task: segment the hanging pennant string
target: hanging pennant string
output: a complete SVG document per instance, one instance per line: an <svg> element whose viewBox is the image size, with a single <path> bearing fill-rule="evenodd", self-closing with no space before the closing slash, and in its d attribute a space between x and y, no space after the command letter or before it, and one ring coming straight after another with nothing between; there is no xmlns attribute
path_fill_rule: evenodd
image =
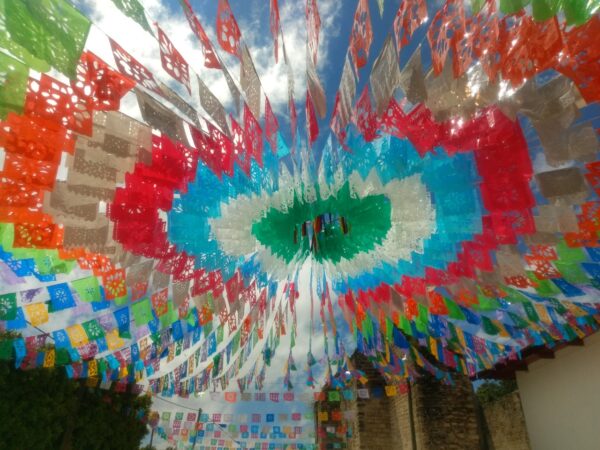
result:
<svg viewBox="0 0 600 450"><path fill-rule="evenodd" d="M237 45L235 49L231 49L240 60L240 64L244 64L242 54L248 47L243 36L243 33L240 32L232 10L226 0L219 0L219 8L221 11L221 16L228 16L229 23L235 25L231 28L238 31L234 35L235 41L237 41ZM270 103L262 82L259 76L256 76L265 98L266 102ZM218 51L214 50L214 46L212 46L214 52L221 66L226 67L223 63ZM286 55L285 48L285 43L280 20L279 23L280 31L282 35L282 41L284 52L284 56ZM258 73L257 72L253 61L251 57L249 61L251 68L254 73ZM219 16L217 22L217 34L219 31ZM249 99L245 96L244 100L247 104ZM189 5L184 7L186 7L194 14ZM260 119L257 115L256 120ZM187 0L183 0L187 3ZM287 57L286 59L286 65L287 63Z"/></svg>
<svg viewBox="0 0 600 450"><path fill-rule="evenodd" d="M110 38L107 33L106 33L102 30L99 28L102 33L109 39L110 39Z"/></svg>
<svg viewBox="0 0 600 450"><path fill-rule="evenodd" d="M181 110L180 105L177 104L175 98L171 98L165 94L165 92L159 88L157 84L155 89L150 89L152 92L160 96L171 104L175 107L177 113L181 114ZM106 37L109 42L114 42L109 34L103 30L100 26L95 23L93 25ZM157 36L163 36L166 40L166 35L160 29L157 22L151 20L155 25L160 32ZM161 47L161 43L158 37L151 33L150 34L154 39L159 47ZM202 117L203 122L210 122L206 117ZM199 76L192 68L192 72L199 78ZM187 117L181 116L182 120L186 121ZM142 83L141 83L144 88L149 88ZM184 62L182 57L179 55L180 60ZM153 74L149 76L153 78ZM228 130L221 130L225 132ZM189 65L187 69L189 71ZM160 83L164 86L164 83ZM140 84L138 81L138 86ZM125 116L130 117L125 114ZM172 50L172 43L171 48Z"/></svg>
<svg viewBox="0 0 600 450"><path fill-rule="evenodd" d="M182 379L184 381L198 375L198 373L207 368L209 364L202 367L196 367L195 372ZM228 368L223 368L223 372L225 372L235 364L235 360L241 357L243 348L239 348L238 357L234 357ZM267 324L266 328L270 330L272 329L275 323L275 315L271 315ZM253 312L254 308L260 309L262 305L258 302L243 319L245 320L251 317ZM278 305L282 302L286 294L282 292L280 295L276 295L275 304ZM261 354L267 341L265 340L263 347L255 347L252 351L253 353L258 350L257 356ZM244 366L250 366L254 361L252 357L248 356L244 362ZM227 346L233 337L226 343L222 343L221 353L226 350ZM221 379L225 374L221 374L214 379ZM240 372L243 370L240 367ZM219 353L218 351L214 353ZM161 376L165 376L166 374Z"/></svg>
<svg viewBox="0 0 600 450"><path fill-rule="evenodd" d="M182 408L188 410L197 412L202 410L201 409L189 407L166 399L160 396L154 395L153 398L158 399L166 403L168 403L178 407L178 408ZM227 431L225 430L221 430L224 431L236 444L240 445L242 444L238 441L237 441L235 437ZM210 423L214 423L213 424L218 426L219 424L209 419Z"/></svg>

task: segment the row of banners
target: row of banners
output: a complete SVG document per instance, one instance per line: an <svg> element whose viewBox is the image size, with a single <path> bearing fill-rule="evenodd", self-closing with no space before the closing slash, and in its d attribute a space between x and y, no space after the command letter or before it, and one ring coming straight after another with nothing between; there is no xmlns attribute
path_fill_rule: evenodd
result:
<svg viewBox="0 0 600 450"><path fill-rule="evenodd" d="M66 0L36 3L14 0L0 8L0 43L10 54L0 54L0 66L10 82L2 82L0 144L4 149L0 203L0 273L4 288L0 297L0 321L7 330L36 334L0 340L0 359L13 359L19 368L63 366L71 377L119 390L146 377L154 394L187 396L236 383L241 393L224 392L226 402L246 401L249 387L262 388L266 371L284 334L291 338L283 389L292 389L299 291L311 300L309 350L306 358L307 386L314 386L313 367L322 360L331 384L344 399L346 377L362 378L350 365L338 332L340 316L345 319L362 353L367 354L386 377L399 383L426 371L448 381L453 370L470 376L520 355L526 347L581 339L598 330L600 308L595 301L600 284L599 219L600 166L594 161L598 144L590 107L599 99L596 40L600 22L591 5L571 5L523 10L525 2L477 2L448 1L436 9L421 0L403 0L362 93L355 99L361 72L367 67L374 38L368 0L358 0L330 126L341 145L353 152L337 154L337 144L327 143L317 174L311 154L297 149L293 71L286 54L277 0L270 1L270 22L277 60L280 36L288 72L290 143L286 142L228 1L219 0L216 25L218 45L241 63L239 80L233 79L187 0L179 3L202 49L205 67L223 72L237 113L230 114L180 54L161 26L151 27L139 1L112 1L155 38L164 70L188 92L199 92L204 118L183 97L165 85L119 43L107 36L115 68L85 48L91 21ZM313 148L319 136L319 119L326 118L327 97L316 70L321 24L316 0L306 1L307 44L306 143ZM121 98L134 91L144 124L119 112ZM399 57L427 22L426 39L400 68ZM350 224L334 234L321 217L331 210ZM308 286L297 283L301 264L309 257L315 261ZM312 355L312 336L323 332L324 357ZM269 402L297 401L289 391L264 395ZM358 388L356 396L398 395L393 385L381 393ZM542 155L553 170L534 171L533 160ZM548 83L539 83L534 77L548 69L557 72ZM500 101L499 79L513 93ZM51 67L69 79L64 83L47 73ZM473 72L484 80L474 94ZM403 101L394 98L397 89L403 90ZM446 368L430 363L431 355Z"/></svg>

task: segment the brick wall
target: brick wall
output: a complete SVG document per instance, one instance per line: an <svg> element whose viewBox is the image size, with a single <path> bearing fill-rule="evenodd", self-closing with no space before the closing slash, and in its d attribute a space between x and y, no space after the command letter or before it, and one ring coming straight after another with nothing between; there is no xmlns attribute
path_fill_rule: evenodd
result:
<svg viewBox="0 0 600 450"><path fill-rule="evenodd" d="M490 446L495 450L530 450L530 445L520 398L518 392L514 392L491 403L483 405L483 409L491 442Z"/></svg>

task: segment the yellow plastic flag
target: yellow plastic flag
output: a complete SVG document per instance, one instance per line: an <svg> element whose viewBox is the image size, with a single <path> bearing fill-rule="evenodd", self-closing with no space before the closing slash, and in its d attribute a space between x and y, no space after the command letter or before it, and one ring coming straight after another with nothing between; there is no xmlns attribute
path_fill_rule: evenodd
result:
<svg viewBox="0 0 600 450"><path fill-rule="evenodd" d="M465 339L464 334L461 328L457 326L455 328L458 339L460 343L463 348L467 348L466 342Z"/></svg>
<svg viewBox="0 0 600 450"><path fill-rule="evenodd" d="M423 367L424 365L424 363L419 353L417 352L415 352L414 355L414 360L418 366Z"/></svg>
<svg viewBox="0 0 600 450"><path fill-rule="evenodd" d="M322 422L328 421L328 413L325 411L318 413L318 419L321 423Z"/></svg>
<svg viewBox="0 0 600 450"><path fill-rule="evenodd" d="M495 319L494 323L500 331L499 332L499 336L503 337L504 338L508 338L512 337L510 335L504 326L500 321L496 320Z"/></svg>
<svg viewBox="0 0 600 450"><path fill-rule="evenodd" d="M71 342L72 347L79 347L89 342L88 337L83 327L79 323L65 328Z"/></svg>
<svg viewBox="0 0 600 450"><path fill-rule="evenodd" d="M88 363L88 377L94 377L98 375L97 362L96 360L90 360Z"/></svg>
<svg viewBox="0 0 600 450"><path fill-rule="evenodd" d="M397 395L397 389L395 385L391 385L389 386L385 386L385 390L386 394L388 397L392 397Z"/></svg>
<svg viewBox="0 0 600 450"><path fill-rule="evenodd" d="M111 350L115 350L120 348L124 346L125 342L119 335L118 333L118 329L114 329L107 333L106 333L105 337L107 344L108 348Z"/></svg>
<svg viewBox="0 0 600 450"><path fill-rule="evenodd" d="M533 303L533 305L536 311L542 322L549 324L553 324L552 320L549 315L547 309L541 304L537 303Z"/></svg>
<svg viewBox="0 0 600 450"><path fill-rule="evenodd" d="M587 315L587 314L584 310L573 303L566 301L562 301L563 305L567 307L567 308L574 316L578 317L582 317Z"/></svg>
<svg viewBox="0 0 600 450"><path fill-rule="evenodd" d="M431 353L435 358L439 360L438 350L437 347L435 339L434 339L431 337L429 337L429 345Z"/></svg>
<svg viewBox="0 0 600 450"><path fill-rule="evenodd" d="M48 322L49 318L47 305L44 303L35 303L33 304L25 305L24 308L29 321L32 326L39 326Z"/></svg>
<svg viewBox="0 0 600 450"><path fill-rule="evenodd" d="M50 349L45 353L43 365L44 368L54 367L55 361L55 351L54 349Z"/></svg>

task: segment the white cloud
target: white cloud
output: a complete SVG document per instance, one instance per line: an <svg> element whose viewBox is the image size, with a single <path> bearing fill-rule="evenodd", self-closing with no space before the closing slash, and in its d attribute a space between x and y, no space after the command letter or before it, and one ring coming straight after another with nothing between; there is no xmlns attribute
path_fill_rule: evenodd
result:
<svg viewBox="0 0 600 450"><path fill-rule="evenodd" d="M204 68L200 43L192 32L182 11L178 7L175 14L160 0L142 0L150 24L157 22L190 66L193 91L191 96L162 69L158 42L140 26L120 12L111 1L78 0L78 5L87 13L96 27L92 28L86 47L115 67L109 43L104 34L110 36L154 74L156 78L168 84L195 107L200 109L194 72L198 74L227 108L231 111L232 104L228 87L221 71ZM280 41L280 63L275 64L272 39L269 29L268 6L264 12L260 7L248 18L243 16L237 17L244 40L249 47L264 90L277 114L287 116L287 68L283 61L282 46ZM306 28L303 2L289 1L280 3L280 13L287 53L294 71L296 99L301 98L306 88L305 76ZM322 22L319 66L323 67L327 59L327 40L337 33L336 21L342 5L337 0L324 0L319 2L320 13ZM213 22L202 16L201 6L196 11L215 48L235 80L239 82L239 63L236 58L221 50L215 36ZM124 101L124 110L138 116L135 104L135 98L131 96ZM236 5L232 3L232 8L236 14Z"/></svg>

